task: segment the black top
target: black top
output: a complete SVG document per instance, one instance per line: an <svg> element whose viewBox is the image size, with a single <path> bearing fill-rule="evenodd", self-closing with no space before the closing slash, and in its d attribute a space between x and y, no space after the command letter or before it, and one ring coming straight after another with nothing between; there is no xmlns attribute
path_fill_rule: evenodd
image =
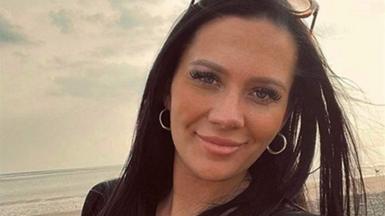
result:
<svg viewBox="0 0 385 216"><path fill-rule="evenodd" d="M82 210L81 216L96 216L103 207L118 181L114 178L113 180L102 182L94 186L89 192L85 200ZM279 211L275 212L272 216L316 216L316 215L306 212L299 207L293 204L287 204L282 207Z"/></svg>

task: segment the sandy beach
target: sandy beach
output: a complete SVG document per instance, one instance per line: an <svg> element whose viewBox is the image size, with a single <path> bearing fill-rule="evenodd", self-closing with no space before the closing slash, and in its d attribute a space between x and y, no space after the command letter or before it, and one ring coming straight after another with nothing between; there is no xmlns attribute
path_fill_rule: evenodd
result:
<svg viewBox="0 0 385 216"><path fill-rule="evenodd" d="M369 193L377 193L384 192L385 190L385 176L375 176L373 177L369 177L364 179L366 188Z"/></svg>
<svg viewBox="0 0 385 216"><path fill-rule="evenodd" d="M368 194L367 198L369 199L367 201L368 205L368 216L381 216L385 215L385 176L375 176L371 177L365 178L366 189ZM80 214L80 210L77 211L65 212L50 214L38 215L41 216L79 216Z"/></svg>
<svg viewBox="0 0 385 216"><path fill-rule="evenodd" d="M79 210L75 211L63 212L57 213L53 213L45 214L35 215L38 216L80 216L81 212L82 211Z"/></svg>
<svg viewBox="0 0 385 216"><path fill-rule="evenodd" d="M368 216L385 216L385 175L378 176L373 176L364 178L366 192L367 194L367 204ZM318 204L316 195L318 194L318 184L313 181L309 181L307 185L307 190L306 195L310 201L308 204L309 209L313 212L318 212L317 202Z"/></svg>
<svg viewBox="0 0 385 216"><path fill-rule="evenodd" d="M380 175L382 176L373 176L364 178L366 192L369 194L373 194L385 192L385 175ZM314 181L308 181L307 185L307 189L310 197L313 199L314 195L318 193L318 184Z"/></svg>
<svg viewBox="0 0 385 216"><path fill-rule="evenodd" d="M0 188L3 188L0 192L0 216L79 216L86 196L91 187L100 182L111 178L119 173L119 168L115 167L104 168L80 170L60 171L55 171L36 174L33 173L20 175L2 176L0 179ZM365 178L367 196L368 212L368 216L385 216L385 175L379 175ZM316 175L311 175L307 184L307 195L311 212L317 213L317 203L318 186L315 179Z"/></svg>

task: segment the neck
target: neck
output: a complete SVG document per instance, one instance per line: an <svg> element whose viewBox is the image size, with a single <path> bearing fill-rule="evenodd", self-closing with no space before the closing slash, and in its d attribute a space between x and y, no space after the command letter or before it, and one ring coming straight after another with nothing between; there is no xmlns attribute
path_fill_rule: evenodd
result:
<svg viewBox="0 0 385 216"><path fill-rule="evenodd" d="M246 189L249 184L247 173L243 173L233 178L225 180L206 180L196 176L184 166L174 166L173 183L173 187L168 196L158 204L157 215L161 216L165 215L170 216L186 216L197 215L201 212L213 206L221 204L229 201Z"/></svg>

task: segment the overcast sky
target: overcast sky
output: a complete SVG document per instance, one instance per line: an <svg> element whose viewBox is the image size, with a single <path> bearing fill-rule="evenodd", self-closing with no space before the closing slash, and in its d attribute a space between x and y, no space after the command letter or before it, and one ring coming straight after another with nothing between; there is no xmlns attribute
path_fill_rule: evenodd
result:
<svg viewBox="0 0 385 216"><path fill-rule="evenodd" d="M122 164L128 155L132 131L140 98L147 73L171 26L178 15L188 4L187 0L44 0L0 0L0 173L53 169L75 168ZM362 88L368 101L385 105L385 0L321 0L320 4L321 8L317 19L315 33L331 66L338 75L349 78L349 82ZM365 152L364 160L365 164L385 164L385 137L384 133L385 123L385 108L354 103L353 108L357 114L354 120L358 126ZM353 96L362 97L361 93L354 91Z"/></svg>

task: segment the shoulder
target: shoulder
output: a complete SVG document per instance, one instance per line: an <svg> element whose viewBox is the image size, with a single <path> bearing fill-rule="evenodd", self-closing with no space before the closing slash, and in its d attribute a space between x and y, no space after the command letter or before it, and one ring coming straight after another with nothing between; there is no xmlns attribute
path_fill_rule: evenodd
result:
<svg viewBox="0 0 385 216"><path fill-rule="evenodd" d="M83 206L81 215L84 216L96 216L101 209L102 209L108 198L112 193L114 189L118 182L118 179L114 179L112 180L106 181L99 183L91 188L87 195L84 203Z"/></svg>
<svg viewBox="0 0 385 216"><path fill-rule="evenodd" d="M285 204L280 208L273 214L270 216L317 216L317 215L310 213L298 206L294 204Z"/></svg>

